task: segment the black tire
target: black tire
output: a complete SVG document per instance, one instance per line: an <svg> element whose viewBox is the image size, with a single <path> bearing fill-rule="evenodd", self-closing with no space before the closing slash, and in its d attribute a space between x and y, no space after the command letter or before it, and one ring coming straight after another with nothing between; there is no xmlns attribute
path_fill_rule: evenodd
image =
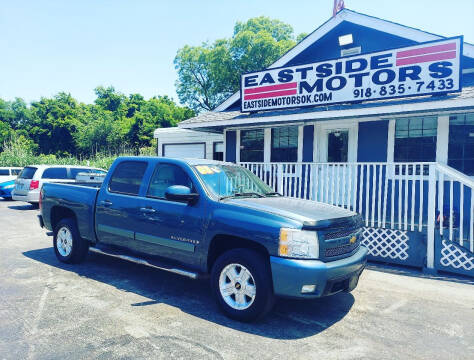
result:
<svg viewBox="0 0 474 360"><path fill-rule="evenodd" d="M269 263L267 258L261 254L255 251L247 249L232 249L222 254L216 261L213 266L211 274L211 283L213 294L217 303L226 316L239 321L248 322L263 318L272 308L274 304L274 298L271 274ZM255 296L251 305L244 309L235 309L228 304L221 293L219 283L221 274L226 267L232 264L237 264L246 268L250 273L253 279L249 282L250 286L253 282L255 286ZM240 289L242 285L236 283L235 288ZM251 298L246 296L246 300ZM231 280L226 277L226 280Z"/></svg>
<svg viewBox="0 0 474 360"><path fill-rule="evenodd" d="M79 263L84 261L87 255L89 248L89 242L81 238L78 230L77 225L75 220L70 218L66 218L59 221L54 230L53 242L53 246L56 256L61 262L68 263ZM59 231L63 231L63 229L67 229L72 236L72 247L69 253L64 255L60 253L57 246L58 242L58 235Z"/></svg>

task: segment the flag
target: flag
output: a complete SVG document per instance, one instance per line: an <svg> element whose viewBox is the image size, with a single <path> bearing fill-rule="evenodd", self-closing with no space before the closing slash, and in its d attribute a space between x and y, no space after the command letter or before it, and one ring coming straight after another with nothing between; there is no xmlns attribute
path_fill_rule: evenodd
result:
<svg viewBox="0 0 474 360"><path fill-rule="evenodd" d="M333 15L334 16L340 11L345 8L344 1L345 0L334 0Z"/></svg>

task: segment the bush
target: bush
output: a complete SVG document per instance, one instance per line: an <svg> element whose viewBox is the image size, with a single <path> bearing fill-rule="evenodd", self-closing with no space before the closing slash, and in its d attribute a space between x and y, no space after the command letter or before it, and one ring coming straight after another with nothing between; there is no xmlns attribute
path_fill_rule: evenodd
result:
<svg viewBox="0 0 474 360"><path fill-rule="evenodd" d="M19 136L13 135L9 140L5 142L3 146L3 150L0 154L0 166L25 166L32 163L35 157L33 154L35 149L36 149L36 145L30 140L21 135Z"/></svg>
<svg viewBox="0 0 474 360"><path fill-rule="evenodd" d="M71 156L65 156L61 157L53 154L47 154L33 155L36 148L34 143L30 140L22 136L18 136L12 138L4 144L4 151L0 153L0 166L16 166L21 167L36 164L61 165L80 165L100 168L108 170L114 161L119 156L131 156L135 155L132 151L126 151L118 155L106 154L99 153L92 157L88 158L78 158ZM154 147L146 147L139 150L140 156L153 156L157 153Z"/></svg>

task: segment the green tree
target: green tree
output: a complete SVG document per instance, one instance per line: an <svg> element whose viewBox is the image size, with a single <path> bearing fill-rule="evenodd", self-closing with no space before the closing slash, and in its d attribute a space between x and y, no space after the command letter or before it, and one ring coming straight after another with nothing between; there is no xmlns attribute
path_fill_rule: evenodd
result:
<svg viewBox="0 0 474 360"><path fill-rule="evenodd" d="M177 126L179 122L187 119L195 115L194 111L186 107L178 106L172 99L167 96L159 96L150 99L143 107L141 113L143 117L141 120L138 135L140 146L141 147L150 145L153 138L153 133L156 128L163 127L170 127Z"/></svg>
<svg viewBox="0 0 474 360"><path fill-rule="evenodd" d="M294 35L294 31L291 25L285 23L277 19L271 19L264 16L259 16L261 17L252 18L245 22L237 22L234 27L234 37L240 33L245 31L249 31L255 33L262 31L269 33L276 41L287 40L293 39Z"/></svg>
<svg viewBox="0 0 474 360"><path fill-rule="evenodd" d="M4 146L6 142L10 140L10 139L14 133L14 131L7 122L1 121L0 119L0 151L3 151Z"/></svg>
<svg viewBox="0 0 474 360"><path fill-rule="evenodd" d="M122 139L117 136L115 127L114 126L114 116L112 112L104 110L100 107L95 105L83 105L80 110L79 117L79 124L76 131L73 136L76 144L77 153L83 156L87 156L94 155L98 152L103 152L107 150L110 152L114 152L120 145Z"/></svg>
<svg viewBox="0 0 474 360"><path fill-rule="evenodd" d="M111 86L95 88L97 97L93 104L78 103L70 94L60 93L51 98L43 98L39 101L33 102L28 106L21 98L10 101L0 100L0 152L4 150L4 143L11 143L14 137L18 149L24 149L27 144L28 152L37 152L41 162L46 161L53 162L62 157L73 156L87 157L106 154L113 155L132 151L137 154L149 151L152 144L154 130L158 127L176 126L178 122L194 116L194 112L186 107L179 106L170 98L166 96L153 97L147 101L141 94L124 95Z"/></svg>
<svg viewBox="0 0 474 360"><path fill-rule="evenodd" d="M211 110L233 93L239 89L240 74L246 72L260 70L270 65L296 44L296 40L293 29L291 26L280 21L262 16L243 22L236 22L233 35L230 39L219 39L212 44L204 43L200 46L185 46L178 51L174 61L178 76L176 83L176 90L181 102L186 104L197 112L204 110ZM300 34L297 39L302 39L305 34Z"/></svg>
<svg viewBox="0 0 474 360"><path fill-rule="evenodd" d="M124 108L126 97L124 94L117 92L113 86L106 87L100 86L94 89L97 98L95 101L95 103L105 110L111 111L116 113L120 110Z"/></svg>
<svg viewBox="0 0 474 360"><path fill-rule="evenodd" d="M158 127L165 127L176 126L178 122L194 116L194 112L188 108L179 106L170 98L166 96L154 97L146 101L141 94L133 94L126 96L109 87L105 91L103 87L99 91L98 98L93 105L87 105L81 104L78 115L79 123L77 130L74 135L77 151L81 156L87 156L102 152L109 153L120 153L126 149L138 154L140 148L149 147L152 143L154 130Z"/></svg>
<svg viewBox="0 0 474 360"><path fill-rule="evenodd" d="M29 130L32 138L39 147L40 152L46 154L70 155L75 153L75 143L73 135L76 131L79 124L78 119L78 105L76 100L69 94L62 92L50 99L43 97L40 101L31 103L31 125Z"/></svg>
<svg viewBox="0 0 474 360"><path fill-rule="evenodd" d="M9 129L10 128L12 123L13 125L15 116L14 112L11 107L11 103L2 99L0 99L0 121L8 125Z"/></svg>

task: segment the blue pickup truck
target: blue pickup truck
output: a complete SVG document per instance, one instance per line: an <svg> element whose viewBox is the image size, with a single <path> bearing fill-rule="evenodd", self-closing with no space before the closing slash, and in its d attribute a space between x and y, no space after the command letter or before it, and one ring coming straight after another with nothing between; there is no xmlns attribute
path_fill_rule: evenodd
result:
<svg viewBox="0 0 474 360"><path fill-rule="evenodd" d="M53 231L53 245L56 256L61 262L76 263L83 261L89 251L105 254L194 278L209 277L217 303L226 315L236 320L249 321L261 317L271 310L275 296L306 298L316 298L354 289L365 266L367 251L360 243L362 221L360 216L348 210L314 201L282 197L248 170L235 164L206 160L184 160L150 157L120 157L115 161L101 185L94 186L46 183L41 190L39 222L41 226Z"/></svg>

